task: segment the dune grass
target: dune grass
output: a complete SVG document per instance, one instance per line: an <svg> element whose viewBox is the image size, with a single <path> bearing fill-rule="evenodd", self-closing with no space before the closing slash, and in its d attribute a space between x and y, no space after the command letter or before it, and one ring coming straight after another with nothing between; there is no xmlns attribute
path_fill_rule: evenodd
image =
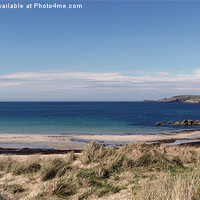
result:
<svg viewBox="0 0 200 200"><path fill-rule="evenodd" d="M86 199L122 199L145 200L200 200L200 155L199 150L191 147L187 147L175 146L167 147L163 145L159 146L143 145L127 145L119 148L98 145L94 143L90 143L87 149L83 151L80 155L76 155L72 152L60 157L52 156L44 157L40 156L22 160L6 157L0 158L0 199L51 199L68 199L72 200L75 199L79 200Z"/></svg>

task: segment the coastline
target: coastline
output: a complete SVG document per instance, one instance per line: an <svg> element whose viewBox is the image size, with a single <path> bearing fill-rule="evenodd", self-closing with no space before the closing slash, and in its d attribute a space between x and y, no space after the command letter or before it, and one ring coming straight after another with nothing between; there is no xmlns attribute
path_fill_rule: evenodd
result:
<svg viewBox="0 0 200 200"><path fill-rule="evenodd" d="M196 139L200 139L200 130L184 130L182 131L177 131L169 132L157 133L145 134L127 135L72 135L72 137L78 139L82 140L86 140L97 141L95 140L106 141L123 142L140 143L153 142L157 141L170 140L174 139L175 140L182 140L187 139L191 140Z"/></svg>
<svg viewBox="0 0 200 200"><path fill-rule="evenodd" d="M37 135L7 134L0 134L0 148L3 149L11 148L12 149L21 149L25 148L32 149L55 150L84 150L87 146L89 142L94 141L100 144L116 146L114 145L121 145L135 143L133 144L148 143L172 143L179 140L180 144L182 140L184 144L187 143L196 141L200 141L200 130L182 130L184 131L163 132L163 133L139 135L74 135L76 134L70 135Z"/></svg>

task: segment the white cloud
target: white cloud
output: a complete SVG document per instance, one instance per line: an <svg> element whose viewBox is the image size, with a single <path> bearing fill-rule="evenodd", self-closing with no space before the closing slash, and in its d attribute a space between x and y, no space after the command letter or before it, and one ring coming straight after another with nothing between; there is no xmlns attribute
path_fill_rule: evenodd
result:
<svg viewBox="0 0 200 200"><path fill-rule="evenodd" d="M167 72L154 72L154 74L159 75L169 75L169 73Z"/></svg>
<svg viewBox="0 0 200 200"><path fill-rule="evenodd" d="M0 87L9 87L14 86L21 85L24 83L22 82L12 82L6 81L4 82L0 82Z"/></svg>
<svg viewBox="0 0 200 200"><path fill-rule="evenodd" d="M151 98L155 96L159 96L176 93L183 93L198 92L200 88L200 69L196 69L193 73L185 75L186 74L170 74L166 72L157 72L145 73L138 75L125 75L116 72L98 73L87 72L69 71L53 71L31 72L25 72L3 75L0 76L0 92L4 95L1 95L3 99L10 100L16 100L16 98L22 100L25 98L30 100L34 98L40 100L96 100L100 99L105 100L114 100L113 98L117 98L116 100L134 100L142 98L143 96Z"/></svg>

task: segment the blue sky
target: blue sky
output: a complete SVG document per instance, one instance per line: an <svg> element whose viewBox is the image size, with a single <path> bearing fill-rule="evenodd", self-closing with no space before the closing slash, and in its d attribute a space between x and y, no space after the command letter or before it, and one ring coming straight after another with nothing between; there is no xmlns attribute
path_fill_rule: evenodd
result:
<svg viewBox="0 0 200 200"><path fill-rule="evenodd" d="M2 100L17 101L74 101L111 101L115 100L126 101L149 99L155 99L180 94L200 94L199 86L200 82L200 2L196 1L183 2L175 1L75 1L83 4L83 9L61 10L47 10L41 9L25 10L0 10L0 17L1 21L0 28L0 94ZM32 2L27 0L22 3Z"/></svg>

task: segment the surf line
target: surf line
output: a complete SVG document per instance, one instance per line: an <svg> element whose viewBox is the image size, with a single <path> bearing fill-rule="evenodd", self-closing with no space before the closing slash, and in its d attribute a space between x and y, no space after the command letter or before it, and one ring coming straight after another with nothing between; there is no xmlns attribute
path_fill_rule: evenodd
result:
<svg viewBox="0 0 200 200"><path fill-rule="evenodd" d="M3 4L0 4L0 9L23 9L24 5L19 3L7 3Z"/></svg>

